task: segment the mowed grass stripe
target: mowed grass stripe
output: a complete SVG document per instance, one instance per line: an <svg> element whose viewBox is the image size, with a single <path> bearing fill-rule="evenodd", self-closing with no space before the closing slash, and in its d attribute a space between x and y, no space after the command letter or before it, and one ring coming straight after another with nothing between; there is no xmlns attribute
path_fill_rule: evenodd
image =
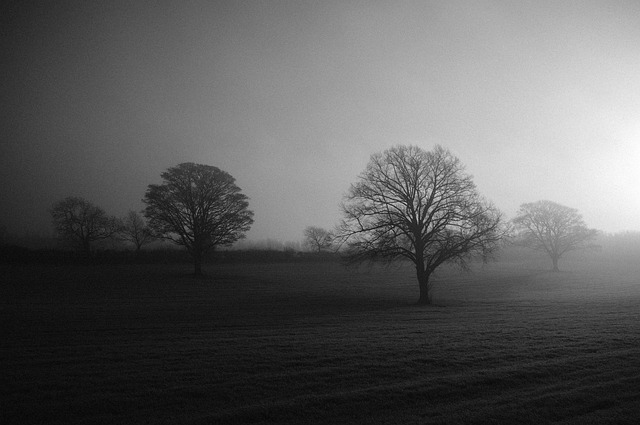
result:
<svg viewBox="0 0 640 425"><path fill-rule="evenodd" d="M245 385L254 385L258 382L267 382L272 385L271 392L295 399L295 391L289 392L284 389L294 387L296 382L337 383L349 383L357 388L363 388L370 380L394 382L400 378L400 385L405 386L415 380L412 376L419 375L418 383L422 384L423 380L448 384L454 389L458 397L469 398L476 392L486 399L487 388L513 392L514 388L520 385L545 388L549 381L570 388L586 381L592 385L605 382L607 378L613 376L613 382L626 371L637 369L638 349L625 347L615 349L604 341L608 348L595 346L584 334L582 341L574 337L568 339L570 345L558 337L546 337L544 346L534 337L528 346L524 340L513 339L510 346L497 347L489 343L482 345L469 340L458 345L453 340L458 336L454 333L443 346L435 345L411 350L394 340L385 345L377 344L378 353L353 355L352 364L345 353L351 350L357 353L357 349L346 344L336 353L304 362L301 357L291 356L298 361L284 362L279 373L266 373L262 376L257 375L259 369L239 370L240 376L251 376ZM237 392L250 391L242 388L243 382L234 382L230 374L227 378ZM426 394L441 392L439 388L427 388L417 391ZM305 352L328 352L308 347L299 349ZM328 359L334 359L337 366L327 368ZM261 364L247 359L244 363L255 365ZM393 356L401 353L405 356L399 360ZM470 393L465 392L463 388L470 388ZM558 330L553 330L551 335L556 335ZM266 358L283 358L276 355L270 357ZM282 346L282 341L273 345ZM529 396L526 390L522 397Z"/></svg>
<svg viewBox="0 0 640 425"><path fill-rule="evenodd" d="M537 412L544 409L553 410L553 420L584 415L587 410L599 410L636 402L640 396L638 377L606 381L614 369L584 378L582 369L574 367L576 359L570 358L554 362L550 365L537 362L521 365L405 380L384 385L376 385L349 390L283 398L246 406L240 409L223 412L214 418L221 420L243 419L249 421L267 417L274 421L286 420L292 412L322 411L324 405L341 406L345 416L354 411L366 412L391 409L403 411L407 409L414 410L423 414L431 408L443 416L466 421L475 418L479 423L495 415L499 412L513 420L518 418L518 412ZM581 359L591 361L610 361L612 356L599 355L600 359ZM472 415L468 412L479 411L486 413ZM558 384L558 377L562 377L562 382ZM629 361L634 356L626 356ZM567 373L567 366L572 370Z"/></svg>

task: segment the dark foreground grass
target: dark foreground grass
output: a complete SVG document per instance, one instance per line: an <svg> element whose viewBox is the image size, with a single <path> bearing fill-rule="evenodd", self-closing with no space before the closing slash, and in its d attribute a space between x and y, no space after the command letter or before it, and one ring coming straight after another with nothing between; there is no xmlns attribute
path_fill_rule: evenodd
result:
<svg viewBox="0 0 640 425"><path fill-rule="evenodd" d="M402 423L637 423L640 419L640 276L637 269L598 268L591 264L571 263L569 272L550 273L535 265L499 263L476 269L471 275L447 269L437 276L434 306L416 307L417 287L410 267L352 270L333 264L210 265L206 279L190 278L188 266L72 266L4 266L0 270L0 371L4 384L0 386L0 424L42 423L176 423L199 424L238 423Z"/></svg>

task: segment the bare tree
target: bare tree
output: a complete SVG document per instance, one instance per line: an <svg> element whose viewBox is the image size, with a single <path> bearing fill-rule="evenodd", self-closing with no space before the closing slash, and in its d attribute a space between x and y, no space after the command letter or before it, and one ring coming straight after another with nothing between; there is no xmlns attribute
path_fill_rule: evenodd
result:
<svg viewBox="0 0 640 425"><path fill-rule="evenodd" d="M512 220L516 231L516 243L526 246L535 250L546 252L552 260L553 266L553 271L559 271L558 264L560 257L567 252L585 248L588 242L597 236L598 231L594 229L588 229L577 209L561 205L557 203L545 200L531 203L525 203L521 205L516 217Z"/></svg>
<svg viewBox="0 0 640 425"><path fill-rule="evenodd" d="M253 222L253 212L248 210L248 198L235 183L235 179L228 173L212 166L190 163L182 163L162 173L163 184L157 185L149 185L143 200L147 205L144 213L149 221L149 227L158 235L177 244L185 246L194 261L195 275L201 275L202 256L206 251L215 247L229 245L242 238Z"/></svg>
<svg viewBox="0 0 640 425"><path fill-rule="evenodd" d="M372 155L369 163L357 182L350 187L342 207L344 218L340 226L340 238L347 247L349 258L354 261L371 260L391 261L406 258L415 264L420 291L419 304L431 304L430 278L435 269L446 262L454 262L464 266L471 257L478 256L485 260L496 250L503 235L500 212L490 203L480 197L470 175L466 174L460 161L447 150L437 145L433 151L426 151L414 146L396 146L383 152Z"/></svg>
<svg viewBox="0 0 640 425"><path fill-rule="evenodd" d="M319 227L311 226L307 226L304 231L304 246L311 250L319 253L321 252L330 250L333 244L333 240L334 236L331 232L325 229Z"/></svg>
<svg viewBox="0 0 640 425"><path fill-rule="evenodd" d="M121 224L118 232L122 240L127 241L134 244L137 253L139 253L143 245L147 244L153 241L155 237L151 229L146 224L145 220L136 211L129 211L127 215L121 220Z"/></svg>
<svg viewBox="0 0 640 425"><path fill-rule="evenodd" d="M50 211L53 220L53 224L58 235L63 241L82 251L87 255L91 255L91 246L93 242L100 240L106 239L114 235L118 229L117 218L107 216L105 211L86 200L80 197L68 197L54 204Z"/></svg>

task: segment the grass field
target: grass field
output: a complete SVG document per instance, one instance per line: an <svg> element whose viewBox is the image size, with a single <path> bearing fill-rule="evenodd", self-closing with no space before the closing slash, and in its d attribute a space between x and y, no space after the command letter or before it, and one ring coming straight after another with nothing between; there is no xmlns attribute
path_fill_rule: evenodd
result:
<svg viewBox="0 0 640 425"><path fill-rule="evenodd" d="M191 278L189 265L67 266L0 266L0 370L0 423L100 424L339 423L369 424L460 423L640 423L640 267L614 267L583 261L561 263L567 272L546 272L547 263L500 262L474 268L472 274L446 268L435 279L434 306L414 306L419 291L410 266L350 269L331 263L205 265L206 279Z"/></svg>

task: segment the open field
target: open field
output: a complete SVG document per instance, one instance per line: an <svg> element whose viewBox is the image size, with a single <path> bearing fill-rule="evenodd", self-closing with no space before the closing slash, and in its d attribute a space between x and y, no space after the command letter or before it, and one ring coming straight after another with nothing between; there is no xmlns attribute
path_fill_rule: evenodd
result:
<svg viewBox="0 0 640 425"><path fill-rule="evenodd" d="M498 263L474 267L473 274L444 269L436 278L435 306L415 307L418 291L411 267L346 269L333 263L207 265L205 279L189 277L190 265L138 266L0 266L0 377L0 424L45 423L66 424L157 423L215 424L222 423L391 423L638 423L640 416L640 265L621 268L577 261L560 264L568 271L547 273L548 263Z"/></svg>

